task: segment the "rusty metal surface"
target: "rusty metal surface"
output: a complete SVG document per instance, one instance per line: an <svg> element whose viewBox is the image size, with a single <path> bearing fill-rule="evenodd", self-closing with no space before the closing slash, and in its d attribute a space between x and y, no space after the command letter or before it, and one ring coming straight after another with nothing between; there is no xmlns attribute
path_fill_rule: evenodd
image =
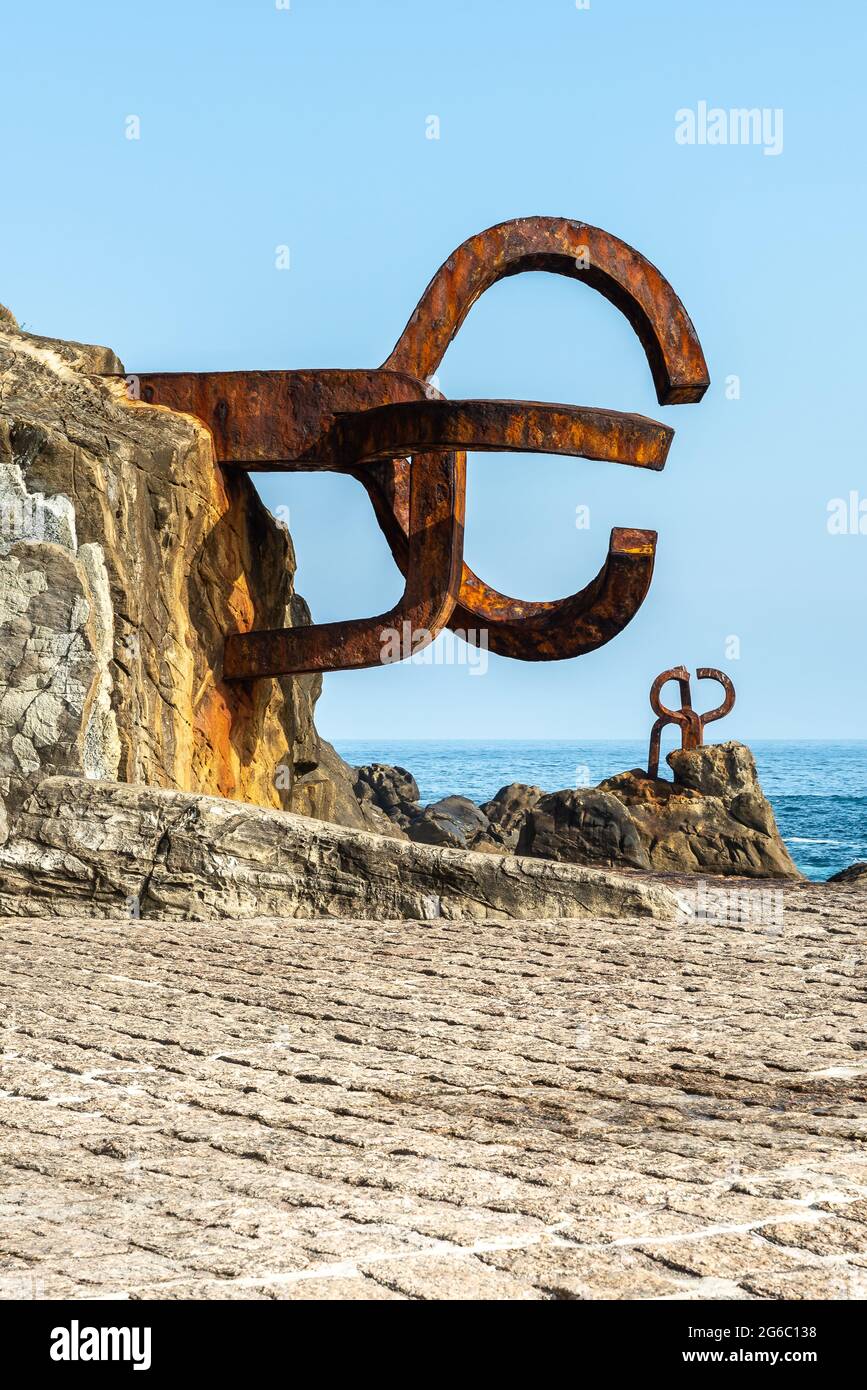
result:
<svg viewBox="0 0 867 1390"><path fill-rule="evenodd" d="M431 643L450 619L460 589L463 546L465 478L465 456L449 452L416 454L413 463L409 504L409 537L405 591L396 607L375 617L288 629L263 630L226 636L223 673L227 679L248 679L285 674L367 667L413 655ZM384 633L394 633L399 640L390 657L383 641Z"/></svg>
<svg viewBox="0 0 867 1390"><path fill-rule="evenodd" d="M529 603L498 592L476 576L463 561L466 450L564 454L658 470L665 465L673 430L642 416L601 409L527 401L446 401L428 380L476 299L498 280L527 271L548 271L590 284L625 314L643 344L660 402L674 404L700 400L710 382L704 357L690 318L669 283L640 253L603 230L569 219L523 218L495 226L462 243L435 275L382 368L198 373L149 373L130 378L142 401L191 413L210 427L218 462L249 471L338 471L361 481L407 586L401 601L391 612L368 619L228 637L224 675L233 679L374 665L384 660L381 632L408 622L419 634L418 650L446 625L500 654L526 660L554 660L583 654L611 640L635 615L649 589L655 560L656 532L614 527L603 568L584 588L560 600Z"/></svg>
<svg viewBox="0 0 867 1390"><path fill-rule="evenodd" d="M716 708L702 714L696 712L692 704L689 672L682 665L660 673L653 682L650 693L650 706L658 716L651 731L648 761L648 777L658 777L661 732L669 723L680 727L682 749L691 750L703 746L705 726L725 716L734 707L735 691L729 676L715 668L697 668L696 676L698 680L712 679L723 685L724 699ZM662 688L670 681L677 681L682 705L679 710L670 709L661 701Z"/></svg>
<svg viewBox="0 0 867 1390"><path fill-rule="evenodd" d="M632 325L646 353L661 405L700 401L709 384L709 375L697 334L678 296L656 267L632 247L602 229L568 218L526 217L499 224L466 240L434 275L384 367L425 379L431 377L474 302L500 279L529 271L546 271L588 283L622 311Z"/></svg>
<svg viewBox="0 0 867 1390"><path fill-rule="evenodd" d="M662 470L674 431L645 417L613 411L540 402L483 400L425 400L382 406L339 418L330 434L321 443L326 454L331 452L351 468L362 462L390 459L397 448L410 454L431 449L450 449L498 452L539 452L573 456Z"/></svg>
<svg viewBox="0 0 867 1390"><path fill-rule="evenodd" d="M350 471L326 444L340 413L361 411L395 402L427 399L429 388L413 378L385 370L325 370L156 373L136 375L133 379L142 400L195 415L210 428L214 441L217 462L249 471Z"/></svg>

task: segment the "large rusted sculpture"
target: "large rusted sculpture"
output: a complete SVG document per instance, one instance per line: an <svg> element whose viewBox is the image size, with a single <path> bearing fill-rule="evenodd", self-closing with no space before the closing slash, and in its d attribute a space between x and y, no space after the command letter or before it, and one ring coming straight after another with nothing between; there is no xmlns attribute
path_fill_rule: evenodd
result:
<svg viewBox="0 0 867 1390"><path fill-rule="evenodd" d="M654 681L650 693L651 707L658 717L651 731L648 762L648 777L658 777L661 733L666 724L675 724L681 730L681 747L687 751L703 746L705 725L726 716L735 704L735 691L729 676L715 668L696 668L696 679L714 679L722 685L725 693L723 701L719 706L703 714L696 713L692 705L689 672L682 666L661 672ZM666 683L673 680L678 682L682 709L675 711L662 704L661 692Z"/></svg>
<svg viewBox="0 0 867 1390"><path fill-rule="evenodd" d="M447 625L469 638L483 631L490 651L525 660L551 660L580 655L607 643L629 623L651 585L657 536L653 531L614 527L605 564L593 580L577 593L553 602L526 602L498 593L476 576L463 561L466 450L539 452L570 455L659 470L665 463L674 430L641 416L600 409L532 402L444 399L429 381L473 303L497 280L526 271L549 271L589 283L624 313L638 335L648 359L660 404L700 401L710 381L701 346L683 305L661 273L635 250L605 231L567 219L522 218L490 228L461 245L434 276L390 355L380 369L141 374L135 377L142 400L196 414L211 430L219 463L250 471L338 471L356 477L366 488L380 525L407 585L394 610L369 619L228 635L223 674L234 679L371 666L382 662L384 628L422 633L416 651Z"/></svg>

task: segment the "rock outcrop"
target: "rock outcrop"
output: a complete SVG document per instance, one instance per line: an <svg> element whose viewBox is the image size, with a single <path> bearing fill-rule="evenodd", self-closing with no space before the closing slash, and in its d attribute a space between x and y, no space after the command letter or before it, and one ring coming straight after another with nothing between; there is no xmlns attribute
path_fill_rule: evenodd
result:
<svg viewBox="0 0 867 1390"><path fill-rule="evenodd" d="M373 822L352 792L351 771L318 737L312 720L320 677L230 683L222 678L222 647L227 632L309 622L307 606L293 590L294 556L290 536L263 507L248 477L215 466L209 431L194 418L131 400L125 381L100 380L96 373L123 372L111 350L21 333L9 311L0 316L0 796L12 811L38 779L62 772L204 793L338 820L361 828Z"/></svg>
<svg viewBox="0 0 867 1390"><path fill-rule="evenodd" d="M831 883L852 884L859 884L867 882L867 862L859 861L830 876L827 881Z"/></svg>
<svg viewBox="0 0 867 1390"><path fill-rule="evenodd" d="M422 808L416 781L407 770L376 763L356 770L355 790L371 828L407 837L414 842L499 854L517 854L567 863L656 872L793 879L800 877L779 834L771 807L762 791L751 751L742 744L730 742L687 752L678 749L668 756L675 780L651 779L640 769L618 774L593 788L565 790L545 795L539 787L516 783L503 787L491 800L478 807L464 796L449 796ZM373 822L377 815L384 817L382 826Z"/></svg>
<svg viewBox="0 0 867 1390"><path fill-rule="evenodd" d="M516 783L504 787L489 801L479 806L466 797L453 794L425 806L421 806L419 789L414 777L406 768L376 763L355 769L354 791L369 821L368 828L420 843L498 853L514 852L525 813L543 794L540 788ZM374 818L381 813L387 818L383 825L377 824Z"/></svg>
<svg viewBox="0 0 867 1390"><path fill-rule="evenodd" d="M683 917L675 895L665 886L597 869L412 844L303 817L206 796L72 777L52 777L39 782L21 809L0 854L0 916L70 916L188 920L345 916L371 920L442 917L451 919L651 916L664 921Z"/></svg>
<svg viewBox="0 0 867 1390"><path fill-rule="evenodd" d="M521 827L529 809L537 804L544 794L539 787L520 783L512 783L501 788L491 800L482 804L480 809L488 817L488 838L492 846L511 853L516 849Z"/></svg>
<svg viewBox="0 0 867 1390"><path fill-rule="evenodd" d="M353 789L355 795L368 817L374 819L371 828L376 828L375 819L382 818L382 832L402 838L414 819L419 815L421 810L419 788L412 774L402 767L376 763L356 768Z"/></svg>
<svg viewBox="0 0 867 1390"><path fill-rule="evenodd" d="M474 848L478 841L487 839L489 823L487 818L477 805L464 796L452 795L426 806L410 824L409 835L413 842L455 848Z"/></svg>
<svg viewBox="0 0 867 1390"><path fill-rule="evenodd" d="M541 798L524 816L516 852L568 862L671 872L796 879L800 877L778 832L771 807L763 795L750 749L733 742L690 751L677 750L668 757L675 781L649 778L641 769L623 773L602 782L598 788L560 792Z"/></svg>

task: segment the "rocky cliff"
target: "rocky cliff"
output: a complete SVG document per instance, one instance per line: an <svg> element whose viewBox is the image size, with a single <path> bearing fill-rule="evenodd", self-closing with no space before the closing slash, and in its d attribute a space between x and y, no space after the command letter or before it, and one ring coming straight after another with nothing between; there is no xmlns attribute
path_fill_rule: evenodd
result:
<svg viewBox="0 0 867 1390"><path fill-rule="evenodd" d="M263 507L248 477L215 466L209 432L197 419L131 400L127 386L95 375L124 370L113 352L104 348L37 337L19 330L9 310L0 313L0 785L4 821L39 779L60 773L211 794L362 827L390 828L390 822L365 810L352 792L349 770L316 733L312 715L322 679L314 676L233 684L222 679L222 648L227 632L309 622L308 608L292 587L295 564L291 538Z"/></svg>

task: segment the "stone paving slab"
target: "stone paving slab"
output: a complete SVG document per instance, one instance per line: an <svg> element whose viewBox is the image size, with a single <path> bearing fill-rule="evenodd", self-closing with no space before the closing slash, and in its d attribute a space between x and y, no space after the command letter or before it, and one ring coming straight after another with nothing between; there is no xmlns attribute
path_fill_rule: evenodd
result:
<svg viewBox="0 0 867 1390"><path fill-rule="evenodd" d="M0 1297L164 1299L858 1299L867 1295L867 891L843 887L787 891L783 925L772 930L652 920L357 922L343 919L180 923L16 919L1 922Z"/></svg>

